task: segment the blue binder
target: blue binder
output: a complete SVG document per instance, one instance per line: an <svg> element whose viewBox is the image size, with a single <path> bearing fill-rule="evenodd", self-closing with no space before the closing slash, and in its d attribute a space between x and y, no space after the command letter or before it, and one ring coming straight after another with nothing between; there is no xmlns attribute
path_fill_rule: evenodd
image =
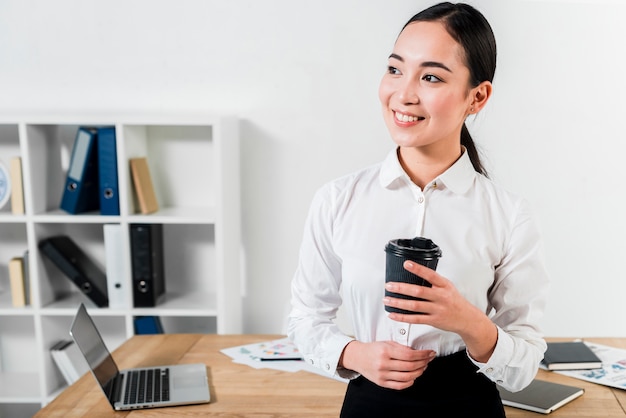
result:
<svg viewBox="0 0 626 418"><path fill-rule="evenodd" d="M118 185L118 177L116 147L116 142L115 127L102 127L98 129L98 152L99 184L99 193L100 211L101 215L120 215Z"/></svg>
<svg viewBox="0 0 626 418"><path fill-rule="evenodd" d="M78 130L73 149L60 208L71 214L76 214L96 210L99 208L98 170L97 147L97 131L91 128L81 127Z"/></svg>
<svg viewBox="0 0 626 418"><path fill-rule="evenodd" d="M160 318L157 316L139 316L134 318L134 326L136 335L156 334L163 334L164 332L162 324Z"/></svg>

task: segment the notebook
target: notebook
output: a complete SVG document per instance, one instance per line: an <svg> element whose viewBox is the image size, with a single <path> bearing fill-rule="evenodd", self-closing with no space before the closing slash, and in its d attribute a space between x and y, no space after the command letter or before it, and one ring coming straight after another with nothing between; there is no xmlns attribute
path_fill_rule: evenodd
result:
<svg viewBox="0 0 626 418"><path fill-rule="evenodd" d="M548 414L579 397L585 392L583 388L546 381L534 379L527 387L517 392L511 392L497 385L497 387L504 405L545 414Z"/></svg>
<svg viewBox="0 0 626 418"><path fill-rule="evenodd" d="M564 370L593 369L602 368L602 360L582 341L569 341L565 342L548 342L547 347L542 364L549 370Z"/></svg>
<svg viewBox="0 0 626 418"><path fill-rule="evenodd" d="M120 370L113 359L92 319L83 304L81 304L71 325L70 334L80 349L87 362L92 373L114 410L126 410L205 403L210 402L210 396L206 366L201 364L167 365Z"/></svg>

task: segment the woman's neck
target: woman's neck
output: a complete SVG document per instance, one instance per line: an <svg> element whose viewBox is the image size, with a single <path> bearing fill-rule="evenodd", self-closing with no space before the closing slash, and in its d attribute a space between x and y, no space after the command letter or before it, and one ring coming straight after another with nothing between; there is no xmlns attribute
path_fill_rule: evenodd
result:
<svg viewBox="0 0 626 418"><path fill-rule="evenodd" d="M434 153L426 152L422 148L404 147L397 147L398 158L401 165L410 178L412 182L422 189L433 180L444 172L450 167L459 159L463 152L463 148L459 145L458 149L451 149L444 152Z"/></svg>

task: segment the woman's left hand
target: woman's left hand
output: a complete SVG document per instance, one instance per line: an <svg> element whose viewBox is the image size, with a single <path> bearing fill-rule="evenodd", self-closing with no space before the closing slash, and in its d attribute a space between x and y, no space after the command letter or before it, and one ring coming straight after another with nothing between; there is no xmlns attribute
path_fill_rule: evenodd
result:
<svg viewBox="0 0 626 418"><path fill-rule="evenodd" d="M423 313L415 314L389 313L389 317L393 320L410 323L430 325L443 330L457 333L461 335L470 331L478 320L486 316L460 294L452 282L431 269L411 261L405 261L404 268L408 271L430 282L432 287L423 286L400 282L389 282L384 286L388 291L409 296L424 299L419 301L385 297L384 301L385 305L410 311Z"/></svg>
<svg viewBox="0 0 626 418"><path fill-rule="evenodd" d="M487 362L495 348L498 336L498 330L486 314L481 311L460 294L452 282L431 269L410 261L405 261L404 268L431 283L432 287L423 286L398 282L390 282L385 285L386 289L391 292L419 298L424 300L409 300L387 297L383 298L385 305L423 314L412 314L390 313L389 318L396 321L417 324L429 325L439 329L456 333L464 340L469 354L476 360L480 362Z"/></svg>
<svg viewBox="0 0 626 418"><path fill-rule="evenodd" d="M386 283L385 287L388 291L418 298L424 300L410 300L387 297L382 301L385 305L413 312L421 312L421 315L412 314L390 313L389 318L395 321L429 325L442 330L457 333L464 341L470 354L475 360L485 363L492 354L498 339L498 331L487 315L471 303L460 294L452 282L433 270L412 261L404 261L404 268L414 274L430 282L432 287L421 286L414 284L395 282Z"/></svg>

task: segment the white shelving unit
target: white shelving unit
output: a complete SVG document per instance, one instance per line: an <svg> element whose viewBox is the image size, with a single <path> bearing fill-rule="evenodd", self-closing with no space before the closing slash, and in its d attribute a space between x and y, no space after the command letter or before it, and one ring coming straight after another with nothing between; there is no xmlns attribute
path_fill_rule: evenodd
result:
<svg viewBox="0 0 626 418"><path fill-rule="evenodd" d="M10 204L0 209L0 416L27 416L54 398L66 385L48 350L57 340L69 338L69 328L79 303L84 302L101 330L108 347L112 350L134 334L134 316L159 315L166 333L242 333L241 245L239 167L239 127L236 118L199 115L100 115L85 117L52 116L17 118L0 121L0 159L8 166L11 157L22 157L24 191L26 214L12 215ZM88 256L105 270L105 259L103 225L107 223L120 224L127 233L120 244L124 250L124 282L130 290L132 286L129 227L134 223L163 224L165 277L166 294L154 308L133 308L131 291L123 308L98 308L38 251L38 241L58 233L70 236ZM116 126L120 216L101 216L99 212L71 215L59 209L73 144L79 126ZM145 216L138 213L129 167L128 158L147 156L160 210ZM12 306L8 267L10 258L22 255L29 250L29 265L32 299L30 307L18 308Z"/></svg>

